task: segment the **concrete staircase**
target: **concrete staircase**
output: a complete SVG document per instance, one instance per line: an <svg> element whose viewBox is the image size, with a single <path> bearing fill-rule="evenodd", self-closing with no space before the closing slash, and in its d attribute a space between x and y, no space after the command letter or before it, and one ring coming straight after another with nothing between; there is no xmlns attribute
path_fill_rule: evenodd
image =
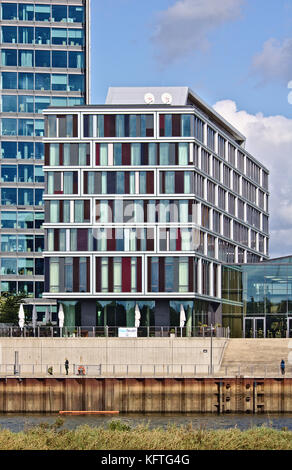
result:
<svg viewBox="0 0 292 470"><path fill-rule="evenodd" d="M222 361L220 371L222 376L246 375L280 376L280 363L283 358L286 366L286 376L292 374L292 339L282 339L274 338L272 339L230 339L226 347ZM290 365L289 363L288 354L290 353Z"/></svg>

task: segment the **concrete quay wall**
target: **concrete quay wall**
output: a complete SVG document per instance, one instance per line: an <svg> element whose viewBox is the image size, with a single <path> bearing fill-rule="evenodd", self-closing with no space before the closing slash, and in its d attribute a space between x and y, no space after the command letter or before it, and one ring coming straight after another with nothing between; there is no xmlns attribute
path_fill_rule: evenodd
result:
<svg viewBox="0 0 292 470"><path fill-rule="evenodd" d="M65 358L69 359L71 369L73 364L77 365L92 366L102 364L103 366L120 365L142 365L146 366L161 365L200 365L206 367L210 366L211 356L211 338L0 338L0 373L4 373L4 366L8 364L14 364L16 351L18 355L18 359L22 371L30 372L32 364L45 371L46 366L53 366L56 371L64 367ZM219 370L223 356L228 340L221 338L212 338L212 360L214 373Z"/></svg>
<svg viewBox="0 0 292 470"><path fill-rule="evenodd" d="M292 379L285 378L273 379L227 378L229 379L211 378L91 378L86 377L78 378L52 378L0 378L0 413L57 413L61 411L118 411L122 413L149 413L153 412L164 413L168 412L181 413L188 412L207 413L292 413Z"/></svg>

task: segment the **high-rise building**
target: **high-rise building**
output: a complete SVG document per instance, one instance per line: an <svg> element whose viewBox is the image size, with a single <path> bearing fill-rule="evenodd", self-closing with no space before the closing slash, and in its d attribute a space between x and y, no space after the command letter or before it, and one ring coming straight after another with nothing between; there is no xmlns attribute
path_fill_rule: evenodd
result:
<svg viewBox="0 0 292 470"><path fill-rule="evenodd" d="M135 310L140 309L140 326L179 326L182 308L185 314L188 331L200 325L221 324L228 326L228 302L234 299L222 296L221 281L223 264L259 262L268 258L269 221L268 206L268 170L245 150L245 138L187 87L167 87L163 88L109 88L106 105L46 110L45 165L46 182L45 205L46 246L45 251L45 298L55 298L64 306L66 326L108 326L133 327L135 323Z"/></svg>
<svg viewBox="0 0 292 470"><path fill-rule="evenodd" d="M44 283L43 261L44 235L43 227L44 217L44 206L43 202L44 180L43 165L44 153L42 140L44 133L43 109L51 106L74 106L88 103L89 95L89 0L42 0L4 1L0 0L1 52L0 112L1 130L0 155L1 191L0 217L1 221L1 247L0 258L1 292L25 292L31 300L30 306L35 302L40 320L52 302L42 298Z"/></svg>

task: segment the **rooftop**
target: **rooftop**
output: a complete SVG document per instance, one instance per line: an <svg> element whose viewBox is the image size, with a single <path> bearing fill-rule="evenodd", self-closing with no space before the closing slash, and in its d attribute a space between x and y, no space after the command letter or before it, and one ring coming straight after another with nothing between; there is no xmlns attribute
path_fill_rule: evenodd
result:
<svg viewBox="0 0 292 470"><path fill-rule="evenodd" d="M152 104L163 105L167 104L163 101L163 97L167 94L171 96L171 106L185 106L189 105L197 109L202 115L229 134L239 145L243 145L246 139L242 134L229 123L210 106L206 103L188 87L109 87L106 102L107 105L145 105L145 95L150 94L155 98Z"/></svg>

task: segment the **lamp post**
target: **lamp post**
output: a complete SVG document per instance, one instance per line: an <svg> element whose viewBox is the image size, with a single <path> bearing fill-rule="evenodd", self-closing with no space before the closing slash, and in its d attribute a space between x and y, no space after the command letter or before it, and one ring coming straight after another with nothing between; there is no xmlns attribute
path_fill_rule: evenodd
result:
<svg viewBox="0 0 292 470"><path fill-rule="evenodd" d="M210 344L210 374L214 373L213 372L213 333L212 335L213 330L213 326L211 323L211 327Z"/></svg>

